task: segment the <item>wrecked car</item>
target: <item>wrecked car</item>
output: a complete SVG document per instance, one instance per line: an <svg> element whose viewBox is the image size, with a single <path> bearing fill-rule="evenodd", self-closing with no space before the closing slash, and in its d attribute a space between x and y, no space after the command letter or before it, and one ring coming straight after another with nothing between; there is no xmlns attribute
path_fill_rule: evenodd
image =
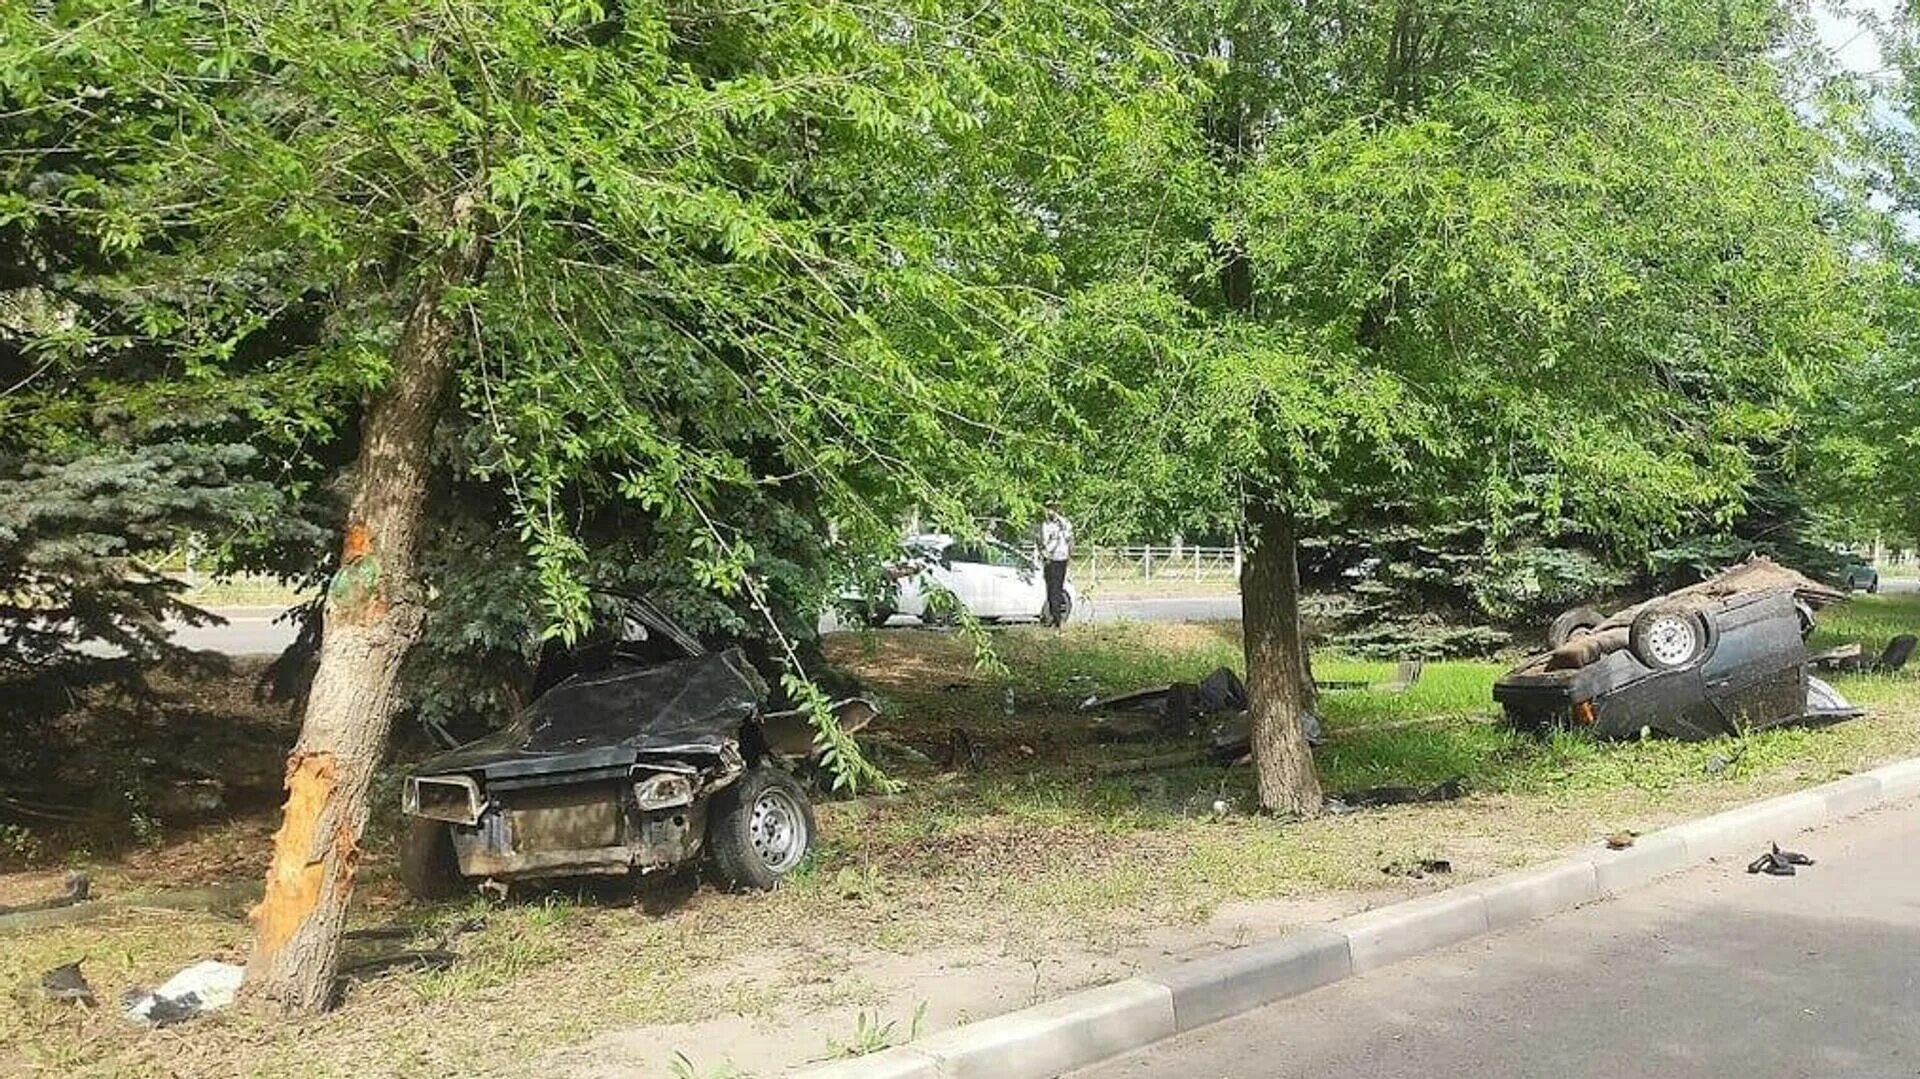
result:
<svg viewBox="0 0 1920 1079"><path fill-rule="evenodd" d="M536 878L643 873L704 861L722 883L740 889L769 889L802 863L817 832L808 794L785 766L814 753L813 727L805 710L767 712L768 688L738 647L711 652L643 600L630 598L622 635L572 656L571 671L543 692L504 729L423 762L405 781L402 807L408 822L401 859L402 882L418 898L444 898L470 882L499 884ZM831 706L844 730L863 727L878 711L865 699L852 698Z"/></svg>
<svg viewBox="0 0 1920 1079"><path fill-rule="evenodd" d="M1492 690L1510 725L1522 730L1587 729L1604 738L1637 738L1643 729L1684 740L1698 740L1793 723L1829 723L1861 714L1830 686L1811 675L1805 640L1813 632L1814 607L1845 599L1844 594L1764 558L1756 558L1698 583L1607 616L1584 607L1557 618L1549 635L1550 651L1529 658L1500 680Z"/></svg>

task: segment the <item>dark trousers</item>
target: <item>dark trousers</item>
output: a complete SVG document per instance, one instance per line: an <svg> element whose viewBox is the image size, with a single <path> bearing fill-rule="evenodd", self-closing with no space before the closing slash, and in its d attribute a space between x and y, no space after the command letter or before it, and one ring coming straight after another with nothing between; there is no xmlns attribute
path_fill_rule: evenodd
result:
<svg viewBox="0 0 1920 1079"><path fill-rule="evenodd" d="M1059 627L1063 623L1068 613L1068 601L1065 586L1068 564L1067 560L1047 560L1043 571L1046 593L1045 623Z"/></svg>

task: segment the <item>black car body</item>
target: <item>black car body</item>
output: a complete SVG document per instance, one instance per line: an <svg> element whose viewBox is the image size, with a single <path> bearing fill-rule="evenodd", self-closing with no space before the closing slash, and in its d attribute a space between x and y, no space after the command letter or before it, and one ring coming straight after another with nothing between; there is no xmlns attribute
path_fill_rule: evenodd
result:
<svg viewBox="0 0 1920 1079"><path fill-rule="evenodd" d="M502 730L422 763L406 780L402 803L410 825L401 865L408 888L426 898L445 896L464 880L503 882L530 878L643 872L682 865L708 855L722 879L737 886L768 887L801 861L815 831L807 795L781 765L812 753L813 730L806 712L765 712L768 688L738 648L708 651L649 605L633 607L640 638L597 648ZM857 729L875 714L872 704L856 698L833 706L845 727ZM658 660L663 644L684 654Z"/></svg>
<svg viewBox="0 0 1920 1079"><path fill-rule="evenodd" d="M1826 684L1810 675L1805 639L1813 626L1810 599L1831 600L1831 590L1769 563L1757 574L1752 562L1727 575L1571 629L1554 650L1531 657L1497 682L1493 693L1512 725L1524 730L1587 729L1604 738L1632 738L1647 730L1688 741L1799 722L1831 722L1860 714Z"/></svg>

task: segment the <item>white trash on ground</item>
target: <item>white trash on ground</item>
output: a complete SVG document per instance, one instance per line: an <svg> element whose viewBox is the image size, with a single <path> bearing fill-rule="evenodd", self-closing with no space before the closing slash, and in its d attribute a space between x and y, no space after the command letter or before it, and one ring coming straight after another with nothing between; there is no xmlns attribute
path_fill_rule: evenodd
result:
<svg viewBox="0 0 1920 1079"><path fill-rule="evenodd" d="M181 1021L204 1012L224 1009L232 1004L244 975L244 966L207 959L184 969L154 990L130 992L125 999L125 1013L129 1018L159 1026Z"/></svg>

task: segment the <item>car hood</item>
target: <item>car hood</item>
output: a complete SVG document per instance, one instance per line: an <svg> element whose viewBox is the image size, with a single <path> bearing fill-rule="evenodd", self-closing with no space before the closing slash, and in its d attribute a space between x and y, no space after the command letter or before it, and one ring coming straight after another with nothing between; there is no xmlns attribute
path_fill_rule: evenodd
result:
<svg viewBox="0 0 1920 1079"><path fill-rule="evenodd" d="M500 731L430 759L415 769L417 775L506 770L518 773L542 771L544 763L567 768L575 761L609 764L639 753L719 753L738 743L741 725L759 713L768 689L738 648L652 665L617 664L609 668L573 675L544 694Z"/></svg>

